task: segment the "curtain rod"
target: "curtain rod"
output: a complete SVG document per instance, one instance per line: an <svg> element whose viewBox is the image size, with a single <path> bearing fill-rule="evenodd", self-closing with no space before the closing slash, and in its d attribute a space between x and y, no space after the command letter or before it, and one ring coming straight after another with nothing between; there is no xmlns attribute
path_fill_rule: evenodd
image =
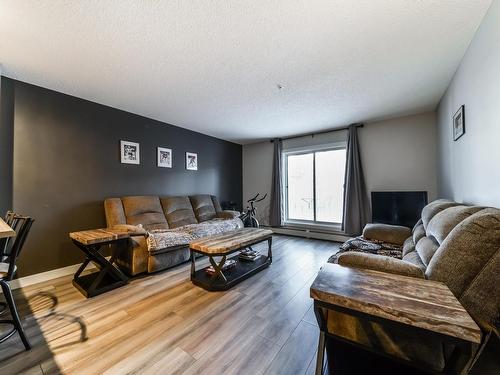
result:
<svg viewBox="0 0 500 375"><path fill-rule="evenodd" d="M356 123L340 128L339 128L328 130L312 133L307 133L299 135L286 137L280 138L277 139L282 140L286 140L298 138L323 134L333 132L347 130L351 125L355 125L357 127L355 128L360 128L364 126L364 124L362 123ZM275 139L271 139L270 142L273 143Z"/></svg>

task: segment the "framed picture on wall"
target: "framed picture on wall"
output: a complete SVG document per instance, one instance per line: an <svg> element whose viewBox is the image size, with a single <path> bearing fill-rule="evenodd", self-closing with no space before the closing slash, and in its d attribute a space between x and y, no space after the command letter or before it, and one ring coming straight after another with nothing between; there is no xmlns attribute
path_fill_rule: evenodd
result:
<svg viewBox="0 0 500 375"><path fill-rule="evenodd" d="M465 132L465 120L464 105L462 105L453 117L453 137L454 141L458 140Z"/></svg>
<svg viewBox="0 0 500 375"><path fill-rule="evenodd" d="M172 149L160 147L157 147L157 166L159 167L172 168Z"/></svg>
<svg viewBox="0 0 500 375"><path fill-rule="evenodd" d="M186 152L186 169L189 170L197 170L198 168L198 157L196 153Z"/></svg>
<svg viewBox="0 0 500 375"><path fill-rule="evenodd" d="M130 164L140 164L140 152L139 143L132 142L128 141L123 141L123 139L120 143L120 147L121 163Z"/></svg>

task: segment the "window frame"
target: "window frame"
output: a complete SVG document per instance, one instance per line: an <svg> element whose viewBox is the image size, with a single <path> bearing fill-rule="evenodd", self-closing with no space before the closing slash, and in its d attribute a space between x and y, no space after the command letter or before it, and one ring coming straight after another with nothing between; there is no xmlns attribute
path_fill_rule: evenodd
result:
<svg viewBox="0 0 500 375"><path fill-rule="evenodd" d="M296 227L316 229L337 230L341 228L341 223L335 222L316 221L316 153L323 152L341 150L347 151L347 142L336 142L336 143L325 145L311 146L292 149L282 151L282 169L283 173L282 182L283 211L284 215L283 220L284 225L290 227ZM288 214L288 156L311 154L312 152L313 158L313 220L299 219L289 219ZM345 180L344 182L344 190L345 188Z"/></svg>

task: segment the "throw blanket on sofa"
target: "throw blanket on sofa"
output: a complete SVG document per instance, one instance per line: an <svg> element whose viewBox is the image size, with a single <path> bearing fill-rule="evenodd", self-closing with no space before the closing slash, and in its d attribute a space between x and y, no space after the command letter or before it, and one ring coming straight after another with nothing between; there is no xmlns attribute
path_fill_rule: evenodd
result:
<svg viewBox="0 0 500 375"><path fill-rule="evenodd" d="M335 254L331 256L328 260L329 263L337 263L338 256L343 253L349 251L361 252L382 255L400 259L402 258L402 247L397 245L386 243L381 241L373 240L368 240L360 236L348 240L340 246L340 250Z"/></svg>
<svg viewBox="0 0 500 375"><path fill-rule="evenodd" d="M220 234L235 230L243 226L241 221L238 217L234 219L215 219L197 224L191 224L173 229L161 229L151 230L148 234L147 241L148 251L152 252L170 247L181 246L186 246L192 241L196 239L208 236Z"/></svg>

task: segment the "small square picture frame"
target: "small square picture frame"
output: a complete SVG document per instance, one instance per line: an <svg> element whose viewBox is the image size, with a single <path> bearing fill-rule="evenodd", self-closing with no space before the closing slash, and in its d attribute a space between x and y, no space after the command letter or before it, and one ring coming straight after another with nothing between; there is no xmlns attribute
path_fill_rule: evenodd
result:
<svg viewBox="0 0 500 375"><path fill-rule="evenodd" d="M191 170L195 171L198 170L198 157L197 153L187 152L186 153L186 170Z"/></svg>
<svg viewBox="0 0 500 375"><path fill-rule="evenodd" d="M140 165L140 147L139 143L128 141L120 140L120 157L121 163L126 164L131 164Z"/></svg>
<svg viewBox="0 0 500 375"><path fill-rule="evenodd" d="M466 106L462 105L453 116L453 140L456 141L460 138L465 134L465 107Z"/></svg>
<svg viewBox="0 0 500 375"><path fill-rule="evenodd" d="M168 148L161 147L157 147L157 165L158 167L167 168L172 168L173 158L172 149Z"/></svg>

